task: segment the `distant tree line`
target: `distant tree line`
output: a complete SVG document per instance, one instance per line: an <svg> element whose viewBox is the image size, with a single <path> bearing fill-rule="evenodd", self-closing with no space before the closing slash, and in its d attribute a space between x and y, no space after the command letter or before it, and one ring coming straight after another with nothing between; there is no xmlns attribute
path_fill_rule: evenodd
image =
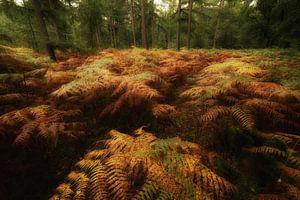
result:
<svg viewBox="0 0 300 200"><path fill-rule="evenodd" d="M127 48L131 46L150 48L196 48L257 48L276 47L287 48L291 47L300 48L300 0L161 0L167 8L157 4L155 0L21 0L0 0L0 43L13 43L14 45L30 47L39 50L47 48L51 55L52 48L87 50L94 50L112 47L117 48Z"/></svg>

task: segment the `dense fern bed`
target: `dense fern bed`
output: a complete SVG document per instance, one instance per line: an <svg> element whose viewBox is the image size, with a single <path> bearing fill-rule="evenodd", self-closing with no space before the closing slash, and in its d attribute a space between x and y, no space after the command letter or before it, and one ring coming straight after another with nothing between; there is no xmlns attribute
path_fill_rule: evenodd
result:
<svg viewBox="0 0 300 200"><path fill-rule="evenodd" d="M177 52L169 50L144 50L135 48L124 50L108 49L89 56L83 55L58 53L58 62L52 62L45 56L29 49L0 46L0 174L0 199L125 199L211 199L215 200L232 199L299 199L300 167L299 153L300 143L300 58L299 52L277 49L253 50L196 50Z"/></svg>

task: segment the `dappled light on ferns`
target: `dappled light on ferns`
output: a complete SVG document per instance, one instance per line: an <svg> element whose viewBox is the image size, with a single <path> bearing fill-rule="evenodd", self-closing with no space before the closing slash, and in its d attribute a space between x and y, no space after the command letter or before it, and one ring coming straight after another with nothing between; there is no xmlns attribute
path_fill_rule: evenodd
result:
<svg viewBox="0 0 300 200"><path fill-rule="evenodd" d="M82 160L76 163L73 171L66 177L66 182L57 187L55 194L51 198L52 200L64 198L73 199L174 199L185 199L189 198L202 199L223 199L229 196L234 190L234 186L230 183L216 174L201 162L201 149L198 145L184 141L178 138L162 139L158 139L152 134L139 129L132 136L113 130L109 134L111 138L105 142L107 149L95 149L86 154Z"/></svg>

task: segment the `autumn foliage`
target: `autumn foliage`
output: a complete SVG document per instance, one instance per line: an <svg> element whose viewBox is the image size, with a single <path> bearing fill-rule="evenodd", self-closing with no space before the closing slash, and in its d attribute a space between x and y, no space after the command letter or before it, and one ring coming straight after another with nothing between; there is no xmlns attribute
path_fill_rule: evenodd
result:
<svg viewBox="0 0 300 200"><path fill-rule="evenodd" d="M35 163L53 163L52 184L43 186L52 190L42 194L44 198L59 199L237 199L241 196L245 199L299 199L299 188L300 93L294 78L277 72L286 60L279 63L272 62L272 58L258 56L248 52L228 51L211 52L198 50L178 52L171 51L131 49L125 50L108 49L90 56L74 55L62 56L57 63L50 62L45 56L26 49L1 46L0 63L0 140L1 148L0 159L5 161L0 170L8 169L25 174L31 174L40 167ZM20 180L19 174L10 172L0 176L6 182L8 190L3 190L0 182L0 193L7 195L16 190L10 178L21 184L20 195L26 190L33 190L30 185L30 180ZM33 163L30 167L19 170L24 164ZM73 156L69 149L76 149ZM299 61L295 59L296 67ZM111 129L117 129L128 134Z"/></svg>

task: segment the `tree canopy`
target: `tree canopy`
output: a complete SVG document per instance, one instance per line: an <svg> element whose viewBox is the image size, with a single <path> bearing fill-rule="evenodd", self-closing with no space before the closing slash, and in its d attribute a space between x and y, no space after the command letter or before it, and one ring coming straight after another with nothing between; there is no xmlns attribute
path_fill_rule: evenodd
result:
<svg viewBox="0 0 300 200"><path fill-rule="evenodd" d="M109 1L103 0L53 0L51 1L40 1L42 17L45 21L51 44L55 47L61 49L73 49L85 51L109 48L126 48L133 46L156 48L177 48L181 47L194 48L259 48L276 47L287 48L291 47L299 48L300 44L300 2L296 0L272 0L268 1L260 0L184 0L180 1L172 0L113 0ZM43 36L39 35L40 29L38 22L35 18L34 7L31 0L0 0L0 43L12 43L17 46L29 47L39 50L45 48L43 44Z"/></svg>

